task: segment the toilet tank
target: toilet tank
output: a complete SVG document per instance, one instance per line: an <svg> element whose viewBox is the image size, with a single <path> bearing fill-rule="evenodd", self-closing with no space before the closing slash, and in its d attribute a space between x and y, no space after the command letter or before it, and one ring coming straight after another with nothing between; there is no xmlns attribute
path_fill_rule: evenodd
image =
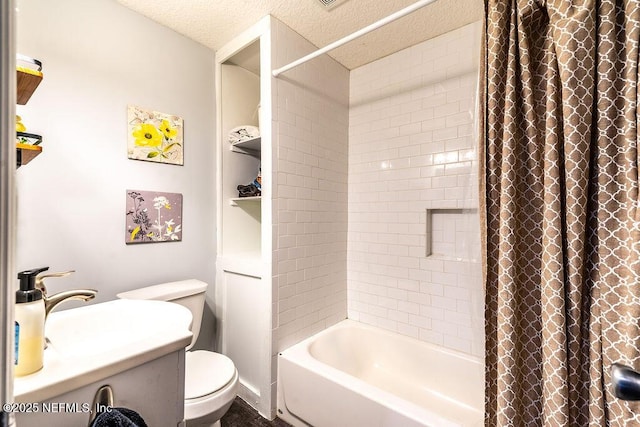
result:
<svg viewBox="0 0 640 427"><path fill-rule="evenodd" d="M207 283L194 279L185 280L165 283L136 289L129 291L116 294L119 299L131 299L154 300L167 301L183 305L191 311L193 318L191 328L193 336L191 344L185 348L190 349L196 341L199 333L202 320L205 300L205 292L207 287Z"/></svg>

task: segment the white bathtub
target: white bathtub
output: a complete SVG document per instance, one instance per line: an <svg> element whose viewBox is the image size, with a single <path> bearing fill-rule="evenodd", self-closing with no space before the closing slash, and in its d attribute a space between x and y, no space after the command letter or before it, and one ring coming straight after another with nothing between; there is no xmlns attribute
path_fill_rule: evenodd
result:
<svg viewBox="0 0 640 427"><path fill-rule="evenodd" d="M280 353L278 360L278 416L294 426L333 427L418 427L483 426L484 370L482 360L350 320L346 320Z"/></svg>

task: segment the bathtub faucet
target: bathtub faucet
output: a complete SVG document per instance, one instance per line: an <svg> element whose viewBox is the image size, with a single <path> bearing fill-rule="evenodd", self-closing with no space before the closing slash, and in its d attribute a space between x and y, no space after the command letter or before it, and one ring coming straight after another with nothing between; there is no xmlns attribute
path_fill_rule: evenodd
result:
<svg viewBox="0 0 640 427"><path fill-rule="evenodd" d="M74 269L69 271L44 274L37 276L35 285L37 289L41 290L43 297L45 308L45 319L52 310L59 304L68 300L78 300L87 301L93 299L97 294L97 290L89 289L79 289L64 291L48 296L44 280L46 278L65 277L76 271Z"/></svg>

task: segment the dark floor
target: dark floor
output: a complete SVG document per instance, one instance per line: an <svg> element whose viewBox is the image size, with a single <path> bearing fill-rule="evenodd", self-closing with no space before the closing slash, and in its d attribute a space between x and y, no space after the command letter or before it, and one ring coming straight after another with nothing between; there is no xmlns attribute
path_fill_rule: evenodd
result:
<svg viewBox="0 0 640 427"><path fill-rule="evenodd" d="M236 397L228 412L221 418L221 427L291 427L291 425L277 418L272 421L270 421L260 416L257 411L239 397Z"/></svg>

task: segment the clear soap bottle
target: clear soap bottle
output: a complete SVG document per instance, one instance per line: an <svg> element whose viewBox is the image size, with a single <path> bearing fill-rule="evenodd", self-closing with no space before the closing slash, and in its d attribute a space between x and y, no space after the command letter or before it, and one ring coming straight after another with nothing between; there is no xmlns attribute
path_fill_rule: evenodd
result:
<svg viewBox="0 0 640 427"><path fill-rule="evenodd" d="M16 294L15 321L15 376L24 376L35 372L43 368L44 346L45 307L42 292L35 287L36 277L39 273L48 269L48 267L19 272L20 287Z"/></svg>

